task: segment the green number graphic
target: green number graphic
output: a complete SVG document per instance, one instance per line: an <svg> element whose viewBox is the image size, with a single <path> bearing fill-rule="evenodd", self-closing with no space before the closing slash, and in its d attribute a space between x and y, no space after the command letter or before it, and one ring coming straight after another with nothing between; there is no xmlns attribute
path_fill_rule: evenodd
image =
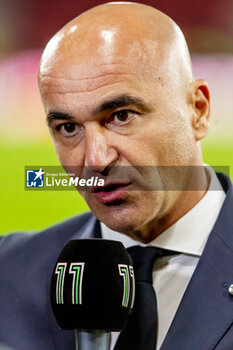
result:
<svg viewBox="0 0 233 350"><path fill-rule="evenodd" d="M82 304L82 287L83 275L84 267L85 263L71 263L70 265L69 274L73 274L72 289L72 304ZM65 276L67 265L67 263L58 263L56 267L55 274L57 274L56 291L56 303L59 304L64 304L64 284Z"/></svg>
<svg viewBox="0 0 233 350"><path fill-rule="evenodd" d="M69 271L70 274L73 274L72 293L72 304L82 304L82 283L83 279L84 263L71 263Z"/></svg>
<svg viewBox="0 0 233 350"><path fill-rule="evenodd" d="M63 304L64 302L63 289L64 291L64 283L65 273L67 265L67 263L58 263L56 268L55 273L59 276L57 277L56 290L56 300L57 304Z"/></svg>

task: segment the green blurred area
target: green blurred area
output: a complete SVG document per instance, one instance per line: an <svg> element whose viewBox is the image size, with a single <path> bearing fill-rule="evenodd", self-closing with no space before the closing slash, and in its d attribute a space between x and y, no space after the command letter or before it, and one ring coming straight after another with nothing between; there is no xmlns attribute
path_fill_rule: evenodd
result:
<svg viewBox="0 0 233 350"><path fill-rule="evenodd" d="M25 171L24 166L29 165L35 166L42 165L59 165L55 152L51 143L47 141L40 143L15 145L9 146L9 144L0 144L1 173L0 182L1 204L0 203L1 222L0 233L7 233L15 231L28 230L36 230L41 229L89 209L86 204L79 194L75 191L25 191Z"/></svg>
<svg viewBox="0 0 233 350"><path fill-rule="evenodd" d="M35 166L42 165L59 165L52 143L48 141L34 143L14 144L9 142L0 143L1 174L0 179L0 188L1 198L0 207L1 219L0 234L16 231L29 230L38 230L88 210L86 203L76 191L25 191L25 171L24 166L29 165ZM218 166L230 166L230 175L233 180L233 142L222 139L215 141L206 141L202 144L205 163Z"/></svg>

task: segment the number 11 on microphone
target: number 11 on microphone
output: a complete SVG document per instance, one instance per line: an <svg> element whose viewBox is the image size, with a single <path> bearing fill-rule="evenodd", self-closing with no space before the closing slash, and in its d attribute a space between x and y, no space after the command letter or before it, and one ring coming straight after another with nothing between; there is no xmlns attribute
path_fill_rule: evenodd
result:
<svg viewBox="0 0 233 350"><path fill-rule="evenodd" d="M82 304L82 289L83 275L85 263L81 262L81 263L70 263L69 274L73 274L72 289L72 304ZM64 304L64 282L67 265L67 263L58 263L56 267L55 274L57 274L56 293L56 303L59 304Z"/></svg>

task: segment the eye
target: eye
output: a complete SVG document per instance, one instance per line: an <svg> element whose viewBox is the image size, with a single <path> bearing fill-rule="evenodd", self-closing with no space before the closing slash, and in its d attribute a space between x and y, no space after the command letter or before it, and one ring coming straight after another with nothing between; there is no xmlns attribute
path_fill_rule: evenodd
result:
<svg viewBox="0 0 233 350"><path fill-rule="evenodd" d="M76 135L80 128L76 123L67 122L67 123L60 124L56 126L56 130L62 134L62 135L67 137L71 137L75 135Z"/></svg>
<svg viewBox="0 0 233 350"><path fill-rule="evenodd" d="M114 112L111 116L110 120L110 124L123 125L128 123L136 113L130 110L121 110Z"/></svg>

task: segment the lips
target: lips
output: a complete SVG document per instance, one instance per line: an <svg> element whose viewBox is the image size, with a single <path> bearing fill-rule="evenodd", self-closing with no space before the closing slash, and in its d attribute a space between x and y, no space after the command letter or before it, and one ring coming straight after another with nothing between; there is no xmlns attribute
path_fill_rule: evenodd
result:
<svg viewBox="0 0 233 350"><path fill-rule="evenodd" d="M99 202L109 204L115 204L120 203L118 202L122 200L122 198L128 189L130 185L130 183L109 183L104 186L92 188L92 192L94 196Z"/></svg>

